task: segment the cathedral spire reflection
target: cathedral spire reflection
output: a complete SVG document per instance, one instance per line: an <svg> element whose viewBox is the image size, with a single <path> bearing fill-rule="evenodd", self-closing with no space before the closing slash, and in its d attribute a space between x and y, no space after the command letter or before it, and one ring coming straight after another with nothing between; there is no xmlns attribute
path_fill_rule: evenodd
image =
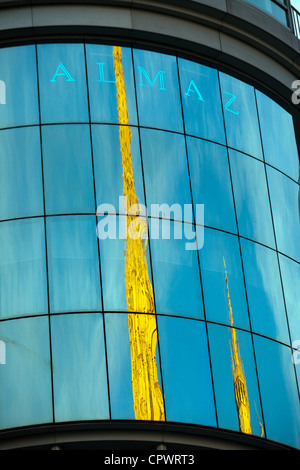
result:
<svg viewBox="0 0 300 470"><path fill-rule="evenodd" d="M234 391L240 431L247 434L252 434L250 416L250 409L246 381L242 359L240 354L237 333L234 327L233 315L230 296L228 279L225 259L223 258L225 270L225 275L227 294L228 305L229 309L231 332L231 339L230 343L231 349L231 358L233 379Z"/></svg>
<svg viewBox="0 0 300 470"><path fill-rule="evenodd" d="M132 385L135 417L138 420L165 420L165 415L163 399L158 377L156 357L157 329L153 291L149 276L147 261L147 245L148 229L147 222L140 214L140 206L135 189L131 151L131 130L129 125L121 47L114 46L113 51L117 93L120 149L122 158L123 174L123 194L124 198L126 234L125 243L125 285L128 315L128 322L131 356Z"/></svg>

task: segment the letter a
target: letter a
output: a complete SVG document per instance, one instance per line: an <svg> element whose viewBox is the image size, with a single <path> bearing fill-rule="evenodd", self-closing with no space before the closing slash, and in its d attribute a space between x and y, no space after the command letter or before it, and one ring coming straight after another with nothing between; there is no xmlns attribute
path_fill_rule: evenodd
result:
<svg viewBox="0 0 300 470"><path fill-rule="evenodd" d="M56 82L56 77L59 76L64 76L66 77L66 81L70 82L74 82L75 81L72 77L68 71L62 63L60 63L51 81L52 82ZM62 70L62 74L61 72L59 73L60 68Z"/></svg>
<svg viewBox="0 0 300 470"><path fill-rule="evenodd" d="M196 93L198 96L199 100L204 102L204 100L196 85L193 80L191 80L187 91L185 94L186 96L190 96L189 92L196 92ZM193 86L193 90L192 88Z"/></svg>

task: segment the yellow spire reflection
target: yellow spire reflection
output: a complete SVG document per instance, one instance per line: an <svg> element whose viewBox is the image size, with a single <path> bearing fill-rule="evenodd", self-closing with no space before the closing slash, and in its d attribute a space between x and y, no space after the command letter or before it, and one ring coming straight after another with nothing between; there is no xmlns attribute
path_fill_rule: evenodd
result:
<svg viewBox="0 0 300 470"><path fill-rule="evenodd" d="M223 259L224 263L227 294L230 318L231 334L232 338L230 343L231 345L231 357L235 400L237 409L240 431L247 434L252 434L250 418L250 411L247 388L245 375L242 360L240 354L238 342L237 333L234 327L232 309L229 291L228 279L225 261L224 257Z"/></svg>
<svg viewBox="0 0 300 470"><path fill-rule="evenodd" d="M131 141L132 133L129 125L124 76L123 72L121 47L114 46L113 51L117 93L120 149L122 157L123 175L123 192L126 218L125 261L125 283L128 317L128 321L131 355L132 384L135 418L139 420L165 420L165 414L162 394L158 378L156 358L155 354L157 341L157 329L154 300L152 287L149 277L146 252L147 246L148 227L145 219L140 216L140 206L135 189L131 151Z"/></svg>

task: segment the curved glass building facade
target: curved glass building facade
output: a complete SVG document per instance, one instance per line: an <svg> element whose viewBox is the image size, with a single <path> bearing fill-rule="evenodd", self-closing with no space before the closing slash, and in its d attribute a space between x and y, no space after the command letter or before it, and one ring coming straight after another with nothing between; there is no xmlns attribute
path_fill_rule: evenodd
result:
<svg viewBox="0 0 300 470"><path fill-rule="evenodd" d="M137 421L176 423L245 434L300 449L299 370L296 366L300 328L299 315L300 251L299 160L292 115L254 85L206 63L144 48L71 41L3 47L0 51L0 77L4 84L5 105L0 107L0 330L2 357L0 399L0 427L2 431L41 425L82 422Z"/></svg>

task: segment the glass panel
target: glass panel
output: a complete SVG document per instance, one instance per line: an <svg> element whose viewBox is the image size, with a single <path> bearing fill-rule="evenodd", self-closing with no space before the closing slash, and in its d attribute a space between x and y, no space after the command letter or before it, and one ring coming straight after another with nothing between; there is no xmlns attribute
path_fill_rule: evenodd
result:
<svg viewBox="0 0 300 470"><path fill-rule="evenodd" d="M135 73L135 78L139 118L139 122L141 126L157 128L182 132L183 128L177 65L176 57L149 51L133 50Z"/></svg>
<svg viewBox="0 0 300 470"><path fill-rule="evenodd" d="M1 193L0 202L0 218L3 219L43 215L43 203L42 180L39 128L20 128L18 129L11 129L0 132L0 188Z"/></svg>
<svg viewBox="0 0 300 470"><path fill-rule="evenodd" d="M300 237L300 194L299 185L295 183L290 179L279 172L267 166L267 175L269 184L271 203L274 221L276 238L277 242L278 250L287 255L299 261L300 261L300 247L299 243Z"/></svg>
<svg viewBox="0 0 300 470"><path fill-rule="evenodd" d="M119 131L119 126L92 125L92 132L93 147L94 157L95 179L98 215L108 211L114 214L124 213L124 206L123 197L126 196L128 202L132 200L132 196L126 188L125 183L127 180L123 171L123 167L127 168L128 162L133 172L133 180L136 197L142 205L145 205L139 141L138 131L135 127L131 129L132 136L129 156L132 158L128 161L128 156L127 152L122 154ZM141 213L145 214L144 207Z"/></svg>
<svg viewBox="0 0 300 470"><path fill-rule="evenodd" d="M279 255L279 257L281 272L285 299L288 317L288 321L290 326L291 342L300 341L300 291L299 287L300 283L300 265L285 256Z"/></svg>
<svg viewBox="0 0 300 470"><path fill-rule="evenodd" d="M165 417L160 372L158 345L156 338L156 318L152 315L143 314L138 315L110 314L105 314L105 323L107 343L111 407L113 419L128 419L164 421Z"/></svg>
<svg viewBox="0 0 300 470"><path fill-rule="evenodd" d="M268 249L260 245L242 239L241 243L245 276L251 320L252 330L257 333L273 338L289 344L289 337L286 318L286 313L283 298L282 289L277 256L276 252Z"/></svg>
<svg viewBox="0 0 300 470"><path fill-rule="evenodd" d="M234 193L237 213L239 231L240 235L262 243L273 248L275 247L273 226L270 207L264 164L255 159L246 156L240 153L233 151L229 151Z"/></svg>
<svg viewBox="0 0 300 470"><path fill-rule="evenodd" d="M299 181L299 159L292 116L275 102L261 92L256 91L261 129L265 160L269 163L285 173L296 181Z"/></svg>
<svg viewBox="0 0 300 470"><path fill-rule="evenodd" d="M2 318L14 317L18 316L47 313L48 309L47 294L46 263L45 258L45 244L44 223L42 219L16 220L14 221L0 223L0 313Z"/></svg>
<svg viewBox="0 0 300 470"><path fill-rule="evenodd" d="M184 137L182 135L152 130L141 129L141 135L143 162L145 181L145 186L148 214L153 217L158 216L169 219L182 220L189 222L193 221L192 214L192 205L186 154ZM187 207L183 207L186 203Z"/></svg>
<svg viewBox="0 0 300 470"><path fill-rule="evenodd" d="M267 438L288 445L294 446L300 448L300 433L299 435L300 423L299 398L297 390L294 368L292 361L292 356L290 348L273 341L258 336L254 336L254 342L260 388Z"/></svg>
<svg viewBox="0 0 300 470"><path fill-rule="evenodd" d="M114 47L95 44L86 44L87 65L89 88L91 122L118 123L118 108L116 84L116 75L114 67L118 59L114 59ZM126 102L128 113L128 118L129 124L137 124L136 104L131 49L122 46L121 51L121 61L125 85L126 95Z"/></svg>
<svg viewBox="0 0 300 470"><path fill-rule="evenodd" d="M43 126L42 131L43 153L43 161L45 184L45 195L46 213L49 214L90 212L95 213L94 187L92 165L89 127L82 125L60 125L58 126Z"/></svg>
<svg viewBox="0 0 300 470"><path fill-rule="evenodd" d="M227 150L221 146L195 138L188 138L187 142L192 188L192 192L194 205L199 204L204 204L204 208L205 214L204 219L207 226L214 227L233 232L237 230L231 183L229 170Z"/></svg>
<svg viewBox="0 0 300 470"><path fill-rule="evenodd" d="M130 292L140 289L144 293L149 280L152 286L151 271L151 264L149 258L149 253L146 241L141 236L135 238L130 236L130 226L135 227L135 221L141 220L141 224L145 223L145 219L138 219L129 220L129 228L126 228L126 219L123 217L117 217L113 215L108 215L98 218L97 231L100 247L101 269L104 309L105 311L145 311L145 306L143 302L143 296L139 297L139 301L132 310L130 300L131 296ZM125 241L126 235L126 229L128 233L127 242ZM149 286L151 292L153 287Z"/></svg>
<svg viewBox="0 0 300 470"><path fill-rule="evenodd" d="M260 436L264 427L257 381L252 342L250 334L242 331L231 328L226 328L219 325L208 324L208 334L210 349L210 355L212 363L213 378L216 401L218 421L220 427L249 434ZM238 369L237 364L242 365L242 371Z"/></svg>
<svg viewBox="0 0 300 470"><path fill-rule="evenodd" d="M101 298L99 274L98 254L96 228L96 218L92 216L61 216L47 218L47 236L49 268L49 282L50 304L51 312L80 311L101 310Z"/></svg>
<svg viewBox="0 0 300 470"><path fill-rule="evenodd" d="M52 403L50 361L49 330L48 317L38 317L6 321L0 322L0 340L5 343L6 351L6 364L2 364L0 368L0 412L1 418L0 425L2 429L52 422Z"/></svg>
<svg viewBox="0 0 300 470"><path fill-rule="evenodd" d="M39 119L37 81L36 58L36 50L34 45L29 46L13 47L0 49L0 127L0 128L24 125L39 124ZM4 103L5 110L1 108Z"/></svg>
<svg viewBox="0 0 300 470"><path fill-rule="evenodd" d="M55 422L65 421L109 419L108 395L102 314L74 314L72 315L59 315L51 317L51 335L53 367Z"/></svg>
<svg viewBox="0 0 300 470"><path fill-rule="evenodd" d="M166 416L168 421L181 422L211 426L216 426L216 422L214 402L211 378L205 324L201 322L169 317L164 317L158 316L158 323L159 341L161 355L163 382L165 398Z"/></svg>
<svg viewBox="0 0 300 470"><path fill-rule="evenodd" d="M203 309L200 278L198 264L197 251L193 250L188 250L186 247L187 242L185 238L185 230L191 230L191 226L177 222L162 221L159 227L157 226L156 221L152 219L150 222L151 248L156 306L158 313L170 314L198 318L203 318ZM156 229L161 227L161 236Z"/></svg>
<svg viewBox="0 0 300 470"><path fill-rule="evenodd" d="M220 143L225 144L225 137L224 124L218 74L217 70L182 59L178 59L180 76L182 102L183 106L185 126L185 133L204 138Z"/></svg>
<svg viewBox="0 0 300 470"><path fill-rule="evenodd" d="M256 157L262 159L262 152L256 105L254 89L253 87L239 80L221 72L220 74L221 94L223 103L225 123L228 146Z"/></svg>
<svg viewBox="0 0 300 470"><path fill-rule="evenodd" d="M42 123L71 122L89 122L86 78L84 48L82 44L41 44L37 46L38 54L39 74L41 117Z"/></svg>
<svg viewBox="0 0 300 470"><path fill-rule="evenodd" d="M238 238L235 236L211 229L205 228L204 237L204 247L199 251L206 315L207 320L228 324L231 323L229 307L229 299L232 307L233 322L234 326L249 329L249 319L247 307L243 275ZM227 280L228 284L229 293L227 291Z"/></svg>
<svg viewBox="0 0 300 470"><path fill-rule="evenodd" d="M128 325L128 315L124 314L111 314L105 314L105 324L108 364L110 398L112 419L135 419L132 387L131 360Z"/></svg>

